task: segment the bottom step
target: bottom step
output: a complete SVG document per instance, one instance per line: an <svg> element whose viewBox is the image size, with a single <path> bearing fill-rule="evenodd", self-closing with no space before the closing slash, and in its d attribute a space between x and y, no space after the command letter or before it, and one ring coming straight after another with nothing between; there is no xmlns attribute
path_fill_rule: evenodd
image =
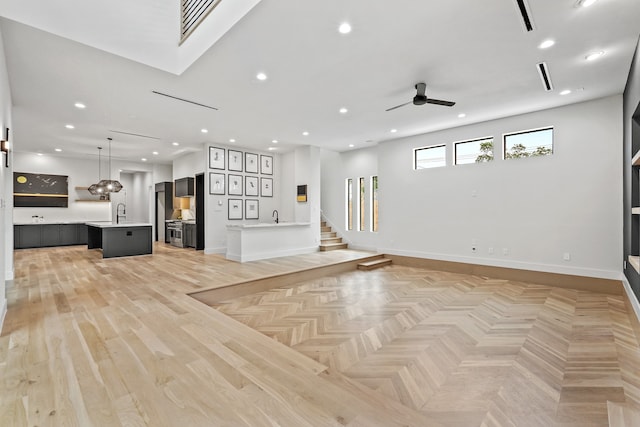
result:
<svg viewBox="0 0 640 427"><path fill-rule="evenodd" d="M341 249L345 249L348 247L347 243L328 243L326 244L321 244L320 247L320 251L328 251Z"/></svg>
<svg viewBox="0 0 640 427"><path fill-rule="evenodd" d="M377 268L383 267L391 264L393 260L385 258L380 258L382 259L376 259L371 261L363 262L358 264L358 269L361 270L371 270Z"/></svg>

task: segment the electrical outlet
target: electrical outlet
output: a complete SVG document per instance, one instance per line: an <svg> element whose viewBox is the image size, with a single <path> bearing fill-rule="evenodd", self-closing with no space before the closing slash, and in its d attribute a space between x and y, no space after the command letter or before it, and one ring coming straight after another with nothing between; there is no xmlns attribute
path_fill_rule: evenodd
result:
<svg viewBox="0 0 640 427"><path fill-rule="evenodd" d="M505 257L506 256L509 254L509 249L507 248L502 248L502 253Z"/></svg>
<svg viewBox="0 0 640 427"><path fill-rule="evenodd" d="M570 253L567 252L563 254L563 260L566 261L570 261L571 259Z"/></svg>
<svg viewBox="0 0 640 427"><path fill-rule="evenodd" d="M491 255L494 254L494 249L493 247L489 247L488 249L488 253Z"/></svg>

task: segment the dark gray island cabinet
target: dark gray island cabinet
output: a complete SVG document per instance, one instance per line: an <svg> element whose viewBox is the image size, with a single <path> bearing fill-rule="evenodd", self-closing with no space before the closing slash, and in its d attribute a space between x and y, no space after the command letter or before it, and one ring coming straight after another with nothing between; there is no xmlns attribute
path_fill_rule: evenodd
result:
<svg viewBox="0 0 640 427"><path fill-rule="evenodd" d="M88 222L87 226L88 240L87 238L88 249L102 249L103 258L107 258L140 255L152 254L152 225L145 223L129 223L121 224L94 222Z"/></svg>

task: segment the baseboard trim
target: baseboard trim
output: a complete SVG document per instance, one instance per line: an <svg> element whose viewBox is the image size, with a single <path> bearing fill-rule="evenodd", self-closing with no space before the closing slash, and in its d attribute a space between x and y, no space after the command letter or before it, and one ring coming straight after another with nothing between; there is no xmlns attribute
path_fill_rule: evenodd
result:
<svg viewBox="0 0 640 427"><path fill-rule="evenodd" d="M2 298L4 298L0 307L0 334L1 334L3 327L4 320L7 312L7 299L2 296Z"/></svg>
<svg viewBox="0 0 640 427"><path fill-rule="evenodd" d="M206 248L204 249L204 253L208 255L215 254L225 254L226 252L226 247L218 247L216 248Z"/></svg>
<svg viewBox="0 0 640 427"><path fill-rule="evenodd" d="M613 295L623 295L624 291L620 276L616 279L602 278L541 271L494 266L425 258L391 254L384 252L386 258L390 258L394 264L427 269L473 275L545 285L571 289L591 291Z"/></svg>
<svg viewBox="0 0 640 427"><path fill-rule="evenodd" d="M569 265L547 264L535 263L509 259L496 256L492 258L469 256L460 256L436 253L402 250L390 248L378 248L379 253L391 254L403 256L429 259L435 260L456 262L466 264L481 265L485 266L506 268L531 271L588 277L604 279L620 280L620 270L607 270L578 267L573 267Z"/></svg>
<svg viewBox="0 0 640 427"><path fill-rule="evenodd" d="M632 289L630 284L627 279L623 274L621 281L624 289L626 293L627 298L632 308L638 322L640 322L640 303L638 299Z"/></svg>

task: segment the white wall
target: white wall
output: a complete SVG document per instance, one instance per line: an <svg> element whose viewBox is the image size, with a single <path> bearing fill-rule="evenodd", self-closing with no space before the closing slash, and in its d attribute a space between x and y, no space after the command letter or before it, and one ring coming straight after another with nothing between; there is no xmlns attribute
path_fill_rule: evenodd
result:
<svg viewBox="0 0 640 427"><path fill-rule="evenodd" d="M5 280L13 280L13 253L12 200L12 177L13 163L10 151L9 168L5 167L6 158L4 154L0 155L0 243L0 278L0 332L7 309L6 288ZM5 58L2 36L0 31L0 132L4 137L4 128L12 129L12 103ZM13 142L10 134L9 142Z"/></svg>
<svg viewBox="0 0 640 427"><path fill-rule="evenodd" d="M76 189L76 187L87 187L98 180L97 166L98 162L98 155L84 161L78 161L78 158L59 155L45 155L39 156L33 153L15 152L14 157L14 171L19 172L39 173L63 175L68 175L69 201L68 208L13 208L13 223L24 223L31 222L33 214L43 216L45 222L68 221L108 221L115 220L115 211L117 203L126 201L128 209L133 202L136 221L149 222L153 215L153 205L150 201L149 190L155 181L153 173L155 169L161 170L168 169L168 165L159 169L149 164L112 160L112 168L111 177L120 180L123 185L123 190L112 194L110 203L81 202L75 200L80 199L94 198L85 190ZM102 178L108 177L108 171L103 171ZM127 221L135 220L127 214ZM120 170L136 172L120 172ZM107 163L103 160L103 166Z"/></svg>
<svg viewBox="0 0 640 427"><path fill-rule="evenodd" d="M150 211L149 206L150 188L155 191L151 181L152 177L152 172L121 172L119 180L124 188L118 193L111 193L112 207L112 218L116 219L117 211L117 207L119 203L125 203L125 214L126 218L119 220L129 222L152 222L154 205ZM121 206L120 214L123 210Z"/></svg>
<svg viewBox="0 0 640 427"><path fill-rule="evenodd" d="M227 224L234 224L272 222L272 213L275 208L281 211L281 193L283 182L282 177L283 165L282 156L273 152L262 152L238 146L228 146L221 144L206 144L202 153L198 153L198 164L204 164L205 176L205 253L225 253L227 244ZM266 175L224 170L208 169L209 146L262 155L273 156L273 175ZM255 176L273 179L273 197L235 196L228 196L228 174L247 176ZM259 220L228 220L228 201L230 199L259 199ZM209 195L209 173L225 173L225 195ZM284 216L281 213L280 219L288 219ZM228 160L224 165L228 167Z"/></svg>
<svg viewBox="0 0 640 427"><path fill-rule="evenodd" d="M378 239L377 233L371 233L370 209L371 211L370 200L371 196L370 185L371 176L378 176L378 148L369 148L339 153L328 150L322 150L322 206L323 214L329 225L340 232L340 237L354 249L370 250L374 251L377 249ZM346 180L350 178L353 180L353 227L351 231L346 230L345 193ZM365 178L365 232L358 231L358 181L360 177Z"/></svg>
<svg viewBox="0 0 640 427"><path fill-rule="evenodd" d="M622 157L619 150L622 139L622 96L613 97L381 143L378 147L339 155L325 153L323 161L338 165L334 171L329 164L323 165L323 183L332 189L323 196L323 201L333 200L322 207L333 218L344 218L344 178L355 175L351 167L366 175L377 156L380 206L379 234L375 237L368 232L348 234L354 246L376 246L380 252L435 259L618 279L622 268ZM509 160L501 160L501 137L503 133L537 128L554 125L554 154L546 157ZM453 142L493 134L497 160L489 163L452 166ZM447 143L448 167L415 171L411 168L413 148ZM570 261L562 260L565 253L570 253Z"/></svg>

